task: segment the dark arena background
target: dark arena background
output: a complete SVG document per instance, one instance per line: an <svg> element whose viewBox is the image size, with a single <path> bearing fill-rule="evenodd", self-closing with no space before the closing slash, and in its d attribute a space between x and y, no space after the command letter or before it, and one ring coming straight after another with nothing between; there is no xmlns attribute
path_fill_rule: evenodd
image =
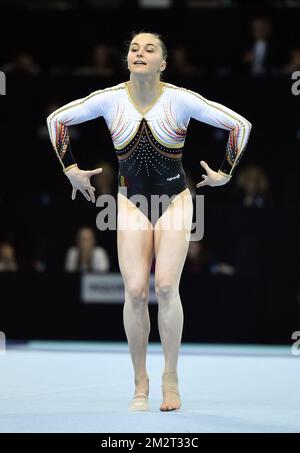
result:
<svg viewBox="0 0 300 453"><path fill-rule="evenodd" d="M299 245L300 143L300 1L174 0L77 0L1 1L0 105L1 163L0 190L0 370L5 383L0 412L0 432L300 432L296 396L300 391L297 341L300 336L300 249ZM190 244L180 284L180 292L184 313L184 324L179 365L184 402L181 411L166 415L159 412L160 368L163 357L157 323L158 308L153 285L149 306L151 325L148 354L154 382L152 414L126 414L132 393L133 377L122 317L124 290L119 268L115 230L100 231L95 222L101 208L87 202L79 192L75 201L71 200L72 188L61 167L50 141L46 121L50 113L67 103L129 79L125 46L133 30L160 33L168 49L167 67L162 80L194 91L243 115L253 124L248 145L230 183L222 187L195 188L203 172L199 160L204 160L214 169L220 168L229 133L192 119L187 134L183 162L192 195L204 195L204 238ZM112 194L116 200L118 163L109 132L103 117L70 127L72 151L81 169L103 168L103 173L93 180L97 195ZM103 258L101 270L81 270L69 261L83 229L93 236Z"/></svg>

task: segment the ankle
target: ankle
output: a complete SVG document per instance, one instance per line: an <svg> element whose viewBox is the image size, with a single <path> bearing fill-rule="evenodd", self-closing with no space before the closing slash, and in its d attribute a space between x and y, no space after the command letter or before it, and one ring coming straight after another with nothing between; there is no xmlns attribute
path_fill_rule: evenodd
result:
<svg viewBox="0 0 300 453"><path fill-rule="evenodd" d="M148 382L144 382L143 384L136 384L135 387L134 393L137 394L146 394L148 397L149 393L149 386Z"/></svg>
<svg viewBox="0 0 300 453"><path fill-rule="evenodd" d="M162 385L163 391L167 391L177 393L179 392L178 385L178 379L177 372L164 372L162 376Z"/></svg>
<svg viewBox="0 0 300 453"><path fill-rule="evenodd" d="M136 386L140 385L144 385L149 383L149 379L147 375L143 375L139 376L136 376L135 379L135 384Z"/></svg>
<svg viewBox="0 0 300 453"><path fill-rule="evenodd" d="M178 380L178 375L177 371L164 371L162 377L164 378L162 379Z"/></svg>

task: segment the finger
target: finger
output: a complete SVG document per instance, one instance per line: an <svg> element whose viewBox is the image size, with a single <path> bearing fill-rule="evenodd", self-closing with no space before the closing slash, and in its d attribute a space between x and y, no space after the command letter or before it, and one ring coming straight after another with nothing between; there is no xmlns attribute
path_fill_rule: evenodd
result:
<svg viewBox="0 0 300 453"><path fill-rule="evenodd" d="M202 187L206 185L208 185L207 180L205 180L201 182L196 185L197 188Z"/></svg>
<svg viewBox="0 0 300 453"><path fill-rule="evenodd" d="M72 200L75 200L76 196L77 189L75 188L73 188L72 195Z"/></svg>
<svg viewBox="0 0 300 453"><path fill-rule="evenodd" d="M103 170L102 168L99 168L88 172L91 176L94 175L101 173Z"/></svg>
<svg viewBox="0 0 300 453"><path fill-rule="evenodd" d="M93 203L95 203L95 196L93 190L93 189L90 185L90 189L89 187L88 192Z"/></svg>
<svg viewBox="0 0 300 453"><path fill-rule="evenodd" d="M80 188L80 191L88 201L92 201L91 200L89 196L85 190L81 190Z"/></svg>
<svg viewBox="0 0 300 453"><path fill-rule="evenodd" d="M201 166L207 171L211 170L210 169L208 165L205 161L200 161Z"/></svg>
<svg viewBox="0 0 300 453"><path fill-rule="evenodd" d="M203 181L202 181L195 186L198 187L199 187L203 185L207 185L208 183L208 176L203 174L204 175L201 175L203 179Z"/></svg>
<svg viewBox="0 0 300 453"><path fill-rule="evenodd" d="M87 183L82 186L84 190L88 192L92 189L94 188L89 184L89 180L88 183Z"/></svg>

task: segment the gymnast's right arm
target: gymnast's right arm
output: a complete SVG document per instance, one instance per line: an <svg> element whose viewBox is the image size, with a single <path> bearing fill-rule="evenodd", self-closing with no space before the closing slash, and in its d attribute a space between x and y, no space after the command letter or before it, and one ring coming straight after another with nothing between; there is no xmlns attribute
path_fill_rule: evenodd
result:
<svg viewBox="0 0 300 453"><path fill-rule="evenodd" d="M66 175L69 179L73 187L72 198L74 201L78 189L85 197L89 201L95 202L95 196L94 194L95 188L91 186L90 177L94 175L103 172L101 168L91 171L84 171L79 169L77 165L71 150L68 126L78 124L99 117L103 115L103 91L99 90L84 98L71 102L56 110L47 117L47 124L52 145Z"/></svg>

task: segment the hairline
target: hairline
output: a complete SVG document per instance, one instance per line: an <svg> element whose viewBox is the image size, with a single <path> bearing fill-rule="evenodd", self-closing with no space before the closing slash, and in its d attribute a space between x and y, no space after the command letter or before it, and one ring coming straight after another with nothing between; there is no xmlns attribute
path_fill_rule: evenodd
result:
<svg viewBox="0 0 300 453"><path fill-rule="evenodd" d="M151 43L147 43L146 46L149 45L153 45L151 46L157 47L155 44ZM131 46L134 45L139 45L139 43L134 42L130 44Z"/></svg>

